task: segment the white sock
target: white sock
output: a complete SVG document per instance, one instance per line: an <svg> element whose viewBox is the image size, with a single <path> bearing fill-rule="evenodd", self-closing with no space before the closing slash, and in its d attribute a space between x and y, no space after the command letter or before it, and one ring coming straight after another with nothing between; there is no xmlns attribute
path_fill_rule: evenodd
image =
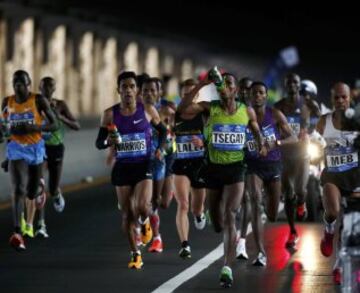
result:
<svg viewBox="0 0 360 293"><path fill-rule="evenodd" d="M238 243L240 244L238 245L244 245L244 247L246 243L246 239L244 238L240 238Z"/></svg>
<svg viewBox="0 0 360 293"><path fill-rule="evenodd" d="M325 218L324 216L325 230L326 232L332 234L336 233L335 232L335 227L336 221L335 219L332 223L328 223Z"/></svg>
<svg viewBox="0 0 360 293"><path fill-rule="evenodd" d="M141 233L141 228L137 226L136 225L135 230L136 235L140 235Z"/></svg>
<svg viewBox="0 0 360 293"><path fill-rule="evenodd" d="M138 221L140 225L144 225L148 220L149 222L149 220L148 216L143 222L140 216L138 219Z"/></svg>
<svg viewBox="0 0 360 293"><path fill-rule="evenodd" d="M153 237L153 241L156 240L161 240L161 235L160 234L157 236Z"/></svg>

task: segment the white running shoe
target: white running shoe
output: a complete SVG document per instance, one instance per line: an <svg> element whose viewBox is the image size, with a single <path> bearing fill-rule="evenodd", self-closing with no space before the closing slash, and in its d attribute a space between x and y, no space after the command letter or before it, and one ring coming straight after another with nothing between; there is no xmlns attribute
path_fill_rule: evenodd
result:
<svg viewBox="0 0 360 293"><path fill-rule="evenodd" d="M194 219L194 224L196 228L196 229L201 230L205 228L206 224L206 217L204 213L203 213L199 216L195 216Z"/></svg>
<svg viewBox="0 0 360 293"><path fill-rule="evenodd" d="M35 235L36 237L45 238L49 238L49 236L47 232L46 225L41 225L39 229L36 231Z"/></svg>
<svg viewBox="0 0 360 293"><path fill-rule="evenodd" d="M259 252L258 256L257 257L253 262L252 264L255 266L264 266L264 268L267 264L267 259L266 255L262 252Z"/></svg>
<svg viewBox="0 0 360 293"><path fill-rule="evenodd" d="M249 257L248 256L246 250L246 240L244 238L240 238L237 244L236 249L236 257L237 259L248 260Z"/></svg>
<svg viewBox="0 0 360 293"><path fill-rule="evenodd" d="M65 200L62 194L59 191L58 195L53 197L53 204L54 208L56 211L56 212L60 213L64 210L65 206Z"/></svg>

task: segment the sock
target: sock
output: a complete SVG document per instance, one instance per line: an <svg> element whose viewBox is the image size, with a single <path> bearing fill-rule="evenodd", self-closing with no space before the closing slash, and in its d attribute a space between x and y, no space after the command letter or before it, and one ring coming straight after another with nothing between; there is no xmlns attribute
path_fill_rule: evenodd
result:
<svg viewBox="0 0 360 293"><path fill-rule="evenodd" d="M135 231L136 235L140 235L141 233L141 228L137 226L136 228L135 226Z"/></svg>
<svg viewBox="0 0 360 293"><path fill-rule="evenodd" d="M141 219L141 215L140 217L139 215L138 222L140 225L144 225L149 219L148 217L144 220Z"/></svg>
<svg viewBox="0 0 360 293"><path fill-rule="evenodd" d="M199 214L201 215L195 217L198 223L204 220L205 216L204 213Z"/></svg>
<svg viewBox="0 0 360 293"><path fill-rule="evenodd" d="M139 250L135 250L137 251L131 251L132 256L133 255L138 254L136 255L141 255L141 251Z"/></svg>
<svg viewBox="0 0 360 293"><path fill-rule="evenodd" d="M332 221L334 222L328 223L326 219L325 220L325 215L324 217L325 229L326 233L334 234L335 232L335 228L336 220Z"/></svg>
<svg viewBox="0 0 360 293"><path fill-rule="evenodd" d="M186 247L189 246L189 242L187 241L183 241L181 245L184 249Z"/></svg>
<svg viewBox="0 0 360 293"><path fill-rule="evenodd" d="M246 239L244 238L240 238L239 241L239 245L244 245L244 247L246 243Z"/></svg>
<svg viewBox="0 0 360 293"><path fill-rule="evenodd" d="M157 236L153 237L153 241L156 240L161 240L161 235L160 234Z"/></svg>
<svg viewBox="0 0 360 293"><path fill-rule="evenodd" d="M42 227L40 226L47 226L45 225L45 221L46 220L42 219L38 221L38 226Z"/></svg>

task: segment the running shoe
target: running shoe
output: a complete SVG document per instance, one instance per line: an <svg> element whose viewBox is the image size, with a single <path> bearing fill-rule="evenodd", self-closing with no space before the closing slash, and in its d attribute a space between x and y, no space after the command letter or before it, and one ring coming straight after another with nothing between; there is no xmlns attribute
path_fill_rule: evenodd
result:
<svg viewBox="0 0 360 293"><path fill-rule="evenodd" d="M189 245L186 246L181 248L179 252L179 255L182 259L186 259L191 258L191 249Z"/></svg>
<svg viewBox="0 0 360 293"><path fill-rule="evenodd" d="M151 241L153 234L149 219L147 219L145 223L146 224L141 225L141 239L143 244L146 245Z"/></svg>
<svg viewBox="0 0 360 293"><path fill-rule="evenodd" d="M60 213L64 210L65 206L65 200L62 194L59 191L58 195L53 197L53 206L56 212Z"/></svg>
<svg viewBox="0 0 360 293"><path fill-rule="evenodd" d="M16 233L15 233L10 237L9 241L10 245L18 251L22 251L26 250L26 249L23 238L20 234Z"/></svg>
<svg viewBox="0 0 360 293"><path fill-rule="evenodd" d="M333 281L335 285L341 285L341 281L342 277L341 269L340 267L336 267L336 269L335 267L332 273L333 277Z"/></svg>
<svg viewBox="0 0 360 293"><path fill-rule="evenodd" d="M320 244L320 249L322 254L326 257L328 257L332 255L333 249L333 242L334 234L330 233L328 233L325 231L324 230L324 234Z"/></svg>
<svg viewBox="0 0 360 293"><path fill-rule="evenodd" d="M161 253L163 250L163 243L161 238L157 239L153 239L152 243L148 250L150 252L156 252Z"/></svg>
<svg viewBox="0 0 360 293"><path fill-rule="evenodd" d="M34 233L33 226L28 224L26 224L25 227L25 229L23 233L23 236L31 238L34 238Z"/></svg>
<svg viewBox="0 0 360 293"><path fill-rule="evenodd" d="M220 286L224 288L229 288L232 286L233 282L233 277L231 268L227 266L224 266L221 271L220 274Z"/></svg>
<svg viewBox="0 0 360 293"><path fill-rule="evenodd" d="M131 259L129 263L128 264L128 268L133 269L141 269L143 265L142 257L140 252L131 252Z"/></svg>
<svg viewBox="0 0 360 293"><path fill-rule="evenodd" d="M201 230L205 228L206 224L206 217L204 213L203 213L199 216L195 216L194 219L194 224L196 228L196 229Z"/></svg>
<svg viewBox="0 0 360 293"><path fill-rule="evenodd" d="M288 248L294 248L299 239L299 238L296 232L291 232L289 235L288 239L285 245Z"/></svg>
<svg viewBox="0 0 360 293"><path fill-rule="evenodd" d="M49 238L49 236L47 232L46 225L41 225L37 231L36 230L35 236L39 238L45 238L43 239Z"/></svg>
<svg viewBox="0 0 360 293"><path fill-rule="evenodd" d="M236 257L237 259L248 260L248 255L246 251L246 242L244 238L240 238L238 242L237 241L236 252Z"/></svg>
<svg viewBox="0 0 360 293"><path fill-rule="evenodd" d="M266 266L267 264L267 259L266 255L262 252L259 252L259 253L257 257L253 262L252 264L255 266Z"/></svg>

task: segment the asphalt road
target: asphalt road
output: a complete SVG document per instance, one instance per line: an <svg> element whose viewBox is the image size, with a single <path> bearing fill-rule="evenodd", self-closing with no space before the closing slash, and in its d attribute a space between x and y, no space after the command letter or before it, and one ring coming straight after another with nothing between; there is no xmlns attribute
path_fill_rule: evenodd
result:
<svg viewBox="0 0 360 293"><path fill-rule="evenodd" d="M162 254L153 254L143 251L144 268L140 271L128 270L127 265L130 257L127 241L121 231L121 214L117 208L115 192L109 183L65 194L67 201L65 211L61 214L56 214L49 201L47 205L47 222L50 239L26 239L27 251L18 253L7 244L12 231L11 209L0 210L0 292L8 293L13 292L31 293L80 292L151 292L192 265L215 249L221 242L222 238L209 227L202 231L197 231L191 222L190 241L192 249L192 258L184 261L178 257L179 243L175 226L175 215L176 205L174 200L169 209L161 212L161 232L165 247ZM237 261L234 267L234 286L226 292L304 292L331 293L340 291L333 285L331 275L333 258L327 259L320 254L319 245L322 228L321 224L299 224L299 230L301 238L296 252L290 252L283 247L289 231L285 222L280 221L266 226L265 242L268 256L268 264L266 268L252 267L251 261L255 256L251 233L248 238L248 251L250 262ZM214 260L209 267L179 286L174 292L219 292L226 290L219 287L218 277L222 264L221 260Z"/></svg>

